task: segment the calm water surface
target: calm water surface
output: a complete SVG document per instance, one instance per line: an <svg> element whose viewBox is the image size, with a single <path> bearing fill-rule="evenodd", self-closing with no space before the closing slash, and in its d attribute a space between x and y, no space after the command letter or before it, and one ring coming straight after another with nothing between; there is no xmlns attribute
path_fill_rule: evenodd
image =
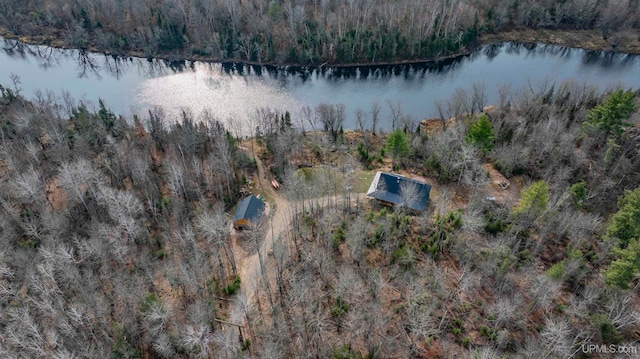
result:
<svg viewBox="0 0 640 359"><path fill-rule="evenodd" d="M486 46L469 55L436 65L374 66L355 68L324 68L320 69L255 67L227 64L196 62L169 63L164 61L135 58L116 58L99 54L84 54L76 50L63 50L40 46L29 46L0 38L0 84L12 87L11 74L19 76L22 94L29 98L48 91L60 96L66 91L73 97L94 105L101 99L116 113L129 117L133 114L145 114L150 107L162 106L170 119L178 119L182 110L190 111L196 116L206 109L222 120L234 119L245 129L258 108L265 107L292 112L295 120L304 105L313 107L321 103L345 104L347 117L346 128L355 128L354 113L357 108L368 111L376 100L382 107L382 127L389 129L389 103L400 104L404 113L418 119L437 116L435 102L447 100L457 88L469 89L474 82L485 84L489 104L497 100L497 87L507 83L516 89L538 86L545 81L558 82L571 79L593 83L603 87L618 85L631 88L640 88L640 56L595 52L545 45L525 45L510 43Z"/></svg>

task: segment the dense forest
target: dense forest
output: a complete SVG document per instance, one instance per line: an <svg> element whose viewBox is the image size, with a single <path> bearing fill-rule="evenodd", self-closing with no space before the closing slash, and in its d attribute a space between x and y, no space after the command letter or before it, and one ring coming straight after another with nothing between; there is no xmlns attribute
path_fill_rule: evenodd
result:
<svg viewBox="0 0 640 359"><path fill-rule="evenodd" d="M602 353L584 353L588 345L606 345L634 358L640 329L638 282L640 271L640 119L635 92L622 89L598 90L594 86L572 82L519 89L501 87L499 104L487 107L482 85L458 90L452 98L439 105L442 117L417 124L396 107L389 118L380 118L380 104L357 111L358 131L343 131L344 106L327 104L304 110L302 119L263 108L253 116L252 139L237 138L207 112L168 119L159 108L142 118L118 118L102 103L95 107L44 92L29 101L21 97L18 80L13 86L0 88L0 355L4 358L159 358L308 357L361 358L406 357L537 358L610 357ZM421 177L433 186L430 202L423 213L381 206L363 196L376 169ZM229 214L241 197L262 192L273 211L263 224L243 233L231 230ZM254 279L246 269L247 257L257 252L259 262ZM282 184L280 192L261 185L263 178L278 178ZM393 133L384 133L375 127L382 121L393 122ZM511 186L497 186L495 177ZM268 241L268 251L257 250Z"/></svg>
<svg viewBox="0 0 640 359"><path fill-rule="evenodd" d="M217 311L216 294L223 296L228 285L232 285L236 269L229 245L228 219L223 211L239 197L246 172L255 167L254 162L236 148L234 140L219 123L203 112L197 126L188 113L174 127L168 128L162 110L152 111L144 122L136 118L129 124L101 106L95 112L70 99L56 99L49 94L29 103L14 91L3 88L0 106L2 146L2 254L0 258L2 298L0 354L3 358L25 357L86 358L131 358L156 352L168 358L175 357L175 352L205 356L210 347L213 320ZM159 301L168 299L165 295L173 297L179 306L169 307Z"/></svg>
<svg viewBox="0 0 640 359"><path fill-rule="evenodd" d="M604 40L621 31L636 33L640 27L640 5L635 0L535 0L521 1L499 0L450 0L444 1L422 0L377 1L365 0L276 0L227 1L177 0L132 0L115 2L110 0L51 0L41 1L19 0L0 0L0 27L4 28L9 36L21 36L35 42L75 48L89 48L109 53L180 59L203 58L223 61L234 60L263 63L289 63L304 64L411 61L439 58L460 53L475 44L479 35L515 29L543 29L598 30ZM622 40L612 38L610 45L613 49Z"/></svg>

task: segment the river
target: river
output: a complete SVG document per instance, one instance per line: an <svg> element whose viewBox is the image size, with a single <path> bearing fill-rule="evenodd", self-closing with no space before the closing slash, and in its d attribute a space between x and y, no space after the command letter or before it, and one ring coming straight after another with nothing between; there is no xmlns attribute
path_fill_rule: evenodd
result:
<svg viewBox="0 0 640 359"><path fill-rule="evenodd" d="M400 105L404 114L418 120L437 116L436 102L449 100L456 89L469 89L474 82L485 85L488 104L497 102L498 87L508 83L516 90L539 86L546 81L559 82L571 79L593 83L603 88L616 85L634 89L640 87L640 56L588 51L549 45L528 45L508 43L483 46L470 54L436 64L430 64L311 69L292 67L282 68L199 62L170 63L160 60L115 57L92 53L30 45L0 38L0 85L13 88L12 73L19 78L18 87L26 98L35 98L49 91L60 98L64 92L93 106L101 99L114 112L129 118L134 114L144 115L150 107L161 106L169 119L178 119L182 110L189 110L196 116L206 109L220 120L235 119L245 132L257 108L265 107L290 111L295 122L304 106L314 107L322 103L346 105L346 128L355 128L354 113L358 107L368 112L375 101L382 106L381 128L390 129L390 105Z"/></svg>

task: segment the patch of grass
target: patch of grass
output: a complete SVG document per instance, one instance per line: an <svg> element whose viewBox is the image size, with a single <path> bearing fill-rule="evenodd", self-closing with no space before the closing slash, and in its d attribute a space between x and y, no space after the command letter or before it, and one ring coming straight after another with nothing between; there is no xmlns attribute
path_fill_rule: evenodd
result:
<svg viewBox="0 0 640 359"><path fill-rule="evenodd" d="M355 181L354 188L354 192L361 193L366 193L368 190L375 175L376 171L356 171L354 175Z"/></svg>
<svg viewBox="0 0 640 359"><path fill-rule="evenodd" d="M317 185L321 188L324 188L330 192L335 192L336 195L343 192L345 183L343 175L338 170L331 168L316 168L309 167L305 168L297 169L297 175L303 180L308 183ZM326 188L328 184L330 188Z"/></svg>

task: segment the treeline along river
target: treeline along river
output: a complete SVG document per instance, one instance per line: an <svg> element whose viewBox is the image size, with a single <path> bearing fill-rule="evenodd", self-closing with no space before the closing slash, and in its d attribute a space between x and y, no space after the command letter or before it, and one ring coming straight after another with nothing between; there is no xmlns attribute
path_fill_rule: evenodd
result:
<svg viewBox="0 0 640 359"><path fill-rule="evenodd" d="M355 111L360 108L367 113L376 101L382 109L379 127L389 130L391 107L401 108L403 114L418 120L439 116L436 103L449 100L457 89L469 89L475 83L482 84L486 90L486 104L496 103L500 86L509 85L515 90L537 89L544 84L573 80L599 85L603 90L614 85L635 89L640 87L640 56L588 51L548 45L507 43L486 45L468 55L433 63L350 67L325 67L317 68L258 66L197 62L170 62L137 58L126 58L25 44L0 38L0 85L14 87L13 80L17 74L22 95L30 99L50 91L61 98L65 92L96 107L100 98L113 112L129 117L135 113L143 115L153 106L161 106L169 118L179 119L181 110L186 109L197 115L206 109L221 120L235 119L247 131L250 118L261 107L290 111L295 118L305 105L313 108L322 103L345 105L345 129L356 128Z"/></svg>

